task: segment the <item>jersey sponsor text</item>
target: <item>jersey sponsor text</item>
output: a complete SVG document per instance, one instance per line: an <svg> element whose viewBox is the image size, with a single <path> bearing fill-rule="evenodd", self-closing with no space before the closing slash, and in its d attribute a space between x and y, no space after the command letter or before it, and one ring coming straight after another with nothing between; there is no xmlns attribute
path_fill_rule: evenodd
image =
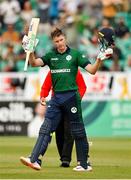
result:
<svg viewBox="0 0 131 180"><path fill-rule="evenodd" d="M56 70L51 70L51 73L67 73L72 71L69 69L54 69Z"/></svg>

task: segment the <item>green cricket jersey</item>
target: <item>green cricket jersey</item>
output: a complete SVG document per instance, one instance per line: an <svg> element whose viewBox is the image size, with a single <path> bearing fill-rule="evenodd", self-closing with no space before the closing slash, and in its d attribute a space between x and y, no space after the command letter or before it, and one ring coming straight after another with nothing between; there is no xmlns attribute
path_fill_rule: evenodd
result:
<svg viewBox="0 0 131 180"><path fill-rule="evenodd" d="M83 68L88 64L90 64L90 62L86 59L85 55L81 54L79 51L72 49L68 47L66 51L67 52L65 52L61 54L56 50L54 49L48 53L44 56L42 58L44 65L48 65L50 69L51 73L53 90L56 92L67 91L73 90L77 90L76 77L78 69L78 65L79 66Z"/></svg>

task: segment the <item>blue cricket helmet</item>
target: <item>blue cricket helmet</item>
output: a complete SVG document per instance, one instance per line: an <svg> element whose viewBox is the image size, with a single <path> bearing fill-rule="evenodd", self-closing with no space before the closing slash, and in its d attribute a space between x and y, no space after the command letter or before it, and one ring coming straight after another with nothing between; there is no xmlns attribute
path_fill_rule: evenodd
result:
<svg viewBox="0 0 131 180"><path fill-rule="evenodd" d="M99 38L99 42L100 42L102 46L106 47L106 48L111 46L114 45L115 45L114 38L115 40L115 33L113 29L111 28L110 28L104 27L106 28L101 28L98 33Z"/></svg>

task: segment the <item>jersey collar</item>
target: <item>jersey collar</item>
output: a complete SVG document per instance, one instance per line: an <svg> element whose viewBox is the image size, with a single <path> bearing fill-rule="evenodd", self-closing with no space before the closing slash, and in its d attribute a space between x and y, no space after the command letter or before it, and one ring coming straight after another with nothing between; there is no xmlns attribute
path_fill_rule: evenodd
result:
<svg viewBox="0 0 131 180"><path fill-rule="evenodd" d="M59 53L55 47L54 49L55 53L58 54L65 54L70 52L70 47L68 45L67 48L65 52L63 53Z"/></svg>

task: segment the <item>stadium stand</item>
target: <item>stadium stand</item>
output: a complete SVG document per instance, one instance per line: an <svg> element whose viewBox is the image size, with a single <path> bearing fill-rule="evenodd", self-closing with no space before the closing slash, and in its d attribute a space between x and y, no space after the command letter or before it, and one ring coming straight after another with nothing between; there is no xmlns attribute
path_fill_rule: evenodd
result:
<svg viewBox="0 0 131 180"><path fill-rule="evenodd" d="M91 0L93 1L85 0L23 0L1 0L0 3L0 72L13 72L11 71L18 72L23 71L24 62L25 56L23 51L21 47L21 40L25 32L24 30L28 25L32 17L40 17L40 24L39 28L38 37L40 40L39 44L36 50L37 56L42 56L46 51L50 50L51 46L49 34L53 26L56 25L62 27L67 35L68 41L71 46L79 49L84 52L91 61L92 62L96 57L99 50L99 44L97 40L98 38L97 32L99 28L103 26L108 27L114 27L116 34L116 46L114 50L114 54L111 61L105 61L101 67L101 71L126 71L130 69L130 65L131 49L131 6L131 0ZM29 68L29 72L32 71L36 71L36 69Z"/></svg>

